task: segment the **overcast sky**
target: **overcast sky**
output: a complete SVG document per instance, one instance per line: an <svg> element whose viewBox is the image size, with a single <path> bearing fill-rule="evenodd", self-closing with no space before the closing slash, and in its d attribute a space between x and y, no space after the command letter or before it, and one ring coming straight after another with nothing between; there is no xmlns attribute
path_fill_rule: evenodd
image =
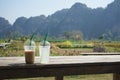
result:
<svg viewBox="0 0 120 80"><path fill-rule="evenodd" d="M43 14L47 16L47 15L51 15L52 14L58 10L64 9L65 8L69 8L74 4L77 2L83 3L87 5L89 7L94 8L101 7L105 8L107 5L108 4L114 1L115 0L0 0L0 17L3 17L7 19L7 21L8 19L10 23L13 23L15 20L16 19L19 17L23 16L28 18L32 16L38 16Z"/></svg>

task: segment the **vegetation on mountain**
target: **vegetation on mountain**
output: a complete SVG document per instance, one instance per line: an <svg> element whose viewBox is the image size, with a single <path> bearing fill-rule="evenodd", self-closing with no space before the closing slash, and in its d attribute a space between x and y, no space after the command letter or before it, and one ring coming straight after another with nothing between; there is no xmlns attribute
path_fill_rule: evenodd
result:
<svg viewBox="0 0 120 80"><path fill-rule="evenodd" d="M42 36L43 34L44 36L46 32L49 32L49 36L52 37L58 37L62 36L62 37L66 36L66 38L68 38L68 34L67 36L66 33L78 31L82 34L82 38L85 39L89 40L92 39L97 39L101 36L103 36L104 39L109 40L120 40L120 4L120 0L113 0L115 1L111 3L105 8L99 8L93 9L89 8L84 4L79 3L75 3L71 8L67 9L63 9L58 11L53 14L46 17L47 16L42 15L28 18L22 17L17 18L13 25L10 25L8 21L3 18L0 18L0 37L5 37L9 34L10 36L10 34L15 37L17 35L22 36L26 36L31 35L34 31L36 35L39 34Z"/></svg>

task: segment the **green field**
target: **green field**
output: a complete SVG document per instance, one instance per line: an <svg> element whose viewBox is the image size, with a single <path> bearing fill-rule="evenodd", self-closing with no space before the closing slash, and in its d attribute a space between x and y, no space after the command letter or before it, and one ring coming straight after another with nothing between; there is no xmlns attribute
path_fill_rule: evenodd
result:
<svg viewBox="0 0 120 80"><path fill-rule="evenodd" d="M113 80L113 77L112 76L114 75L110 74L95 74L93 75L84 75L70 76L66 76L65 75L64 80ZM55 80L55 78L53 77L42 77L38 78L32 78L18 79L11 79L14 80Z"/></svg>
<svg viewBox="0 0 120 80"><path fill-rule="evenodd" d="M58 56L63 55L61 56L68 55L66 56L73 55L80 55L80 53L84 53L88 52L86 53L90 52L94 52L94 48L98 48L99 51L99 48L102 49L100 48L104 49L104 52L120 52L120 42L103 42L101 45L101 42L93 42L87 41L83 43L78 43L68 42L70 43L66 42L51 42L51 53L50 55L54 56ZM10 44L5 47L7 48L0 48L0 56L24 56L24 48L23 50L24 42L22 41L15 40ZM36 56L40 55L39 54L39 50L38 46L39 44L40 43L36 42L36 47L37 45L36 50ZM96 51L97 53L97 50Z"/></svg>

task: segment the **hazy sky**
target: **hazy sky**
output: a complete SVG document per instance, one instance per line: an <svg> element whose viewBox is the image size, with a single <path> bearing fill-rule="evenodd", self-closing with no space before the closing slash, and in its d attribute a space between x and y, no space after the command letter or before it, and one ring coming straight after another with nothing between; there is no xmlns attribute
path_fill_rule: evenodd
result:
<svg viewBox="0 0 120 80"><path fill-rule="evenodd" d="M69 8L74 4L77 2L80 2L86 4L87 6L92 8L103 7L103 8L107 6L107 4L108 4L114 1L115 0L0 0L0 17L3 17L7 19L7 21L8 19L10 23L13 23L14 22L16 18L23 16L27 17L28 18L32 16L38 16L43 14L47 16L47 15L51 15L52 14L58 10L60 10L64 8Z"/></svg>

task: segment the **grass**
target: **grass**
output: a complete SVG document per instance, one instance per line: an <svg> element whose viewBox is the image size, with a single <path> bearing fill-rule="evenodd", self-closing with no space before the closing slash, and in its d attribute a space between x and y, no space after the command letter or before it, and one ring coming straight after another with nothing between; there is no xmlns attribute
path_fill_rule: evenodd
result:
<svg viewBox="0 0 120 80"><path fill-rule="evenodd" d="M92 75L83 75L73 76L69 76L65 77L65 80L113 80L112 77L113 79L112 74L94 74Z"/></svg>
<svg viewBox="0 0 120 80"><path fill-rule="evenodd" d="M70 76L66 76L65 75L64 80L113 80L113 77L112 76L114 75L110 74L94 74L92 75L84 75ZM53 77L42 77L38 78L31 78L17 79L11 79L14 80L55 80L55 78ZM11 80L10 78L9 80Z"/></svg>
<svg viewBox="0 0 120 80"><path fill-rule="evenodd" d="M59 55L57 56L62 55L79 55L79 53L88 52L93 52L93 48L91 47L82 47L78 45L76 47L72 48L58 48L60 47L52 49L51 50L51 54L52 56L56 56ZM24 56L24 51L23 46L24 42L22 41L13 41L11 44L6 47L6 49L0 48L0 56ZM104 42L105 50L107 52L120 52L120 47L119 49L120 45L120 42L109 42L111 43L107 42ZM39 56L39 47L38 49L39 44L40 43L36 42L37 47L36 48L36 56ZM52 42L51 44L55 44L56 45L62 43L60 42L56 42L58 43L54 42L55 43ZM87 41L86 44L86 45L90 44L89 45L93 43L89 42L89 44Z"/></svg>

